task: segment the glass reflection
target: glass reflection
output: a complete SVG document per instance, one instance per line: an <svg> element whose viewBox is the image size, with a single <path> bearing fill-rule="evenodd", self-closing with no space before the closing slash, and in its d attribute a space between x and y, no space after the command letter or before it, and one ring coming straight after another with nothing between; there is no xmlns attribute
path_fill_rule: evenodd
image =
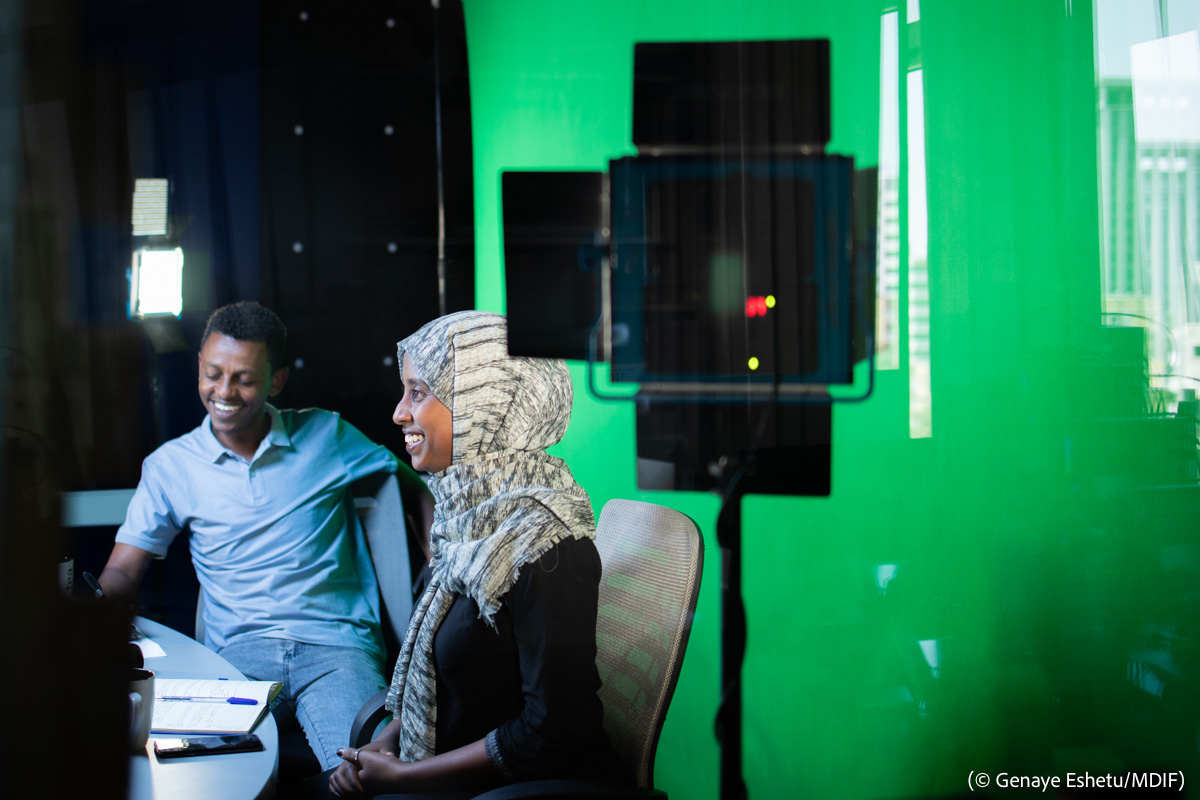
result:
<svg viewBox="0 0 1200 800"><path fill-rule="evenodd" d="M908 328L909 354L909 434L912 439L929 438L933 436L933 409L931 371L931 328L928 256L928 226L925 147L923 69L914 69L907 74L908 168Z"/></svg>
<svg viewBox="0 0 1200 800"><path fill-rule="evenodd" d="M1200 369L1200 185L1200 42L1195 27L1198 3L1121 4L1097 3L1098 126L1100 131L1101 213L1103 228L1103 306L1105 325L1141 328L1144 332L1152 412L1175 413L1179 402L1193 400Z"/></svg>
<svg viewBox="0 0 1200 800"><path fill-rule="evenodd" d="M879 171L879 208L877 254L876 368L880 370L894 370L900 367L900 253L900 173L899 96L898 11L889 11L883 15L881 25Z"/></svg>

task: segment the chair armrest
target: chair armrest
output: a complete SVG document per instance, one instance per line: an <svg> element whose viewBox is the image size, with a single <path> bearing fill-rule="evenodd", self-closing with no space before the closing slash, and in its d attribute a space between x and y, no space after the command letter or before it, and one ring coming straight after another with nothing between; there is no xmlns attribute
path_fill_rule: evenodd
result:
<svg viewBox="0 0 1200 800"><path fill-rule="evenodd" d="M381 690L363 705L356 716L350 734L350 744L356 748L364 746L370 743L378 726L390 714L384 706L388 692L386 688Z"/></svg>
<svg viewBox="0 0 1200 800"><path fill-rule="evenodd" d="M549 779L521 782L499 787L475 796L472 800L519 800L536 798L538 800L570 800L583 797L608 798L668 798L664 792L652 789L644 789L620 784L566 779Z"/></svg>

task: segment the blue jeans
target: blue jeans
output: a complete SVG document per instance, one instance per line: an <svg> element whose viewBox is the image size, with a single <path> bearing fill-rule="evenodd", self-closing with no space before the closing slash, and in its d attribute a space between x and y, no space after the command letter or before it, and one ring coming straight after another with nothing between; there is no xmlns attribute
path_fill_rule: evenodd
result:
<svg viewBox="0 0 1200 800"><path fill-rule="evenodd" d="M379 661L372 655L358 648L317 645L267 637L245 636L235 639L218 652L249 679L279 681L284 688L271 708L281 726L292 715L299 722L314 753L324 769L336 767L343 760L335 754L337 749L348 744L353 721L361 706L385 686Z"/></svg>

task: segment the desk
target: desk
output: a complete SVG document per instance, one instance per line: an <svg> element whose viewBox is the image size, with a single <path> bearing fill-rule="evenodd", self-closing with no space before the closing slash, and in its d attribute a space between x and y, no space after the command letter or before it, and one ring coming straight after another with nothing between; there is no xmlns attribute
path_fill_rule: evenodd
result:
<svg viewBox="0 0 1200 800"><path fill-rule="evenodd" d="M145 752L136 753L130 757L129 800L248 800L271 797L274 792L278 769L278 734L274 717L268 714L254 730L266 746L263 752L214 755L161 761L154 755L153 746L156 737L152 734ZM146 659L145 666L156 673L156 677L179 678L221 678L240 679L244 677L228 662L198 642L170 628L146 619L137 618L136 626L165 651L165 656Z"/></svg>

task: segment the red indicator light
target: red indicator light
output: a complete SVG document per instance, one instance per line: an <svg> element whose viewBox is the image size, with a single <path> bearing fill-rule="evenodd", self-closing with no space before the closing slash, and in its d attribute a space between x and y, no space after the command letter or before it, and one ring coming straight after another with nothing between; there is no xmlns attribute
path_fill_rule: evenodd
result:
<svg viewBox="0 0 1200 800"><path fill-rule="evenodd" d="M749 296L746 300L745 310L747 318L752 318L758 316L765 316L769 308L774 306L773 297L755 296Z"/></svg>

